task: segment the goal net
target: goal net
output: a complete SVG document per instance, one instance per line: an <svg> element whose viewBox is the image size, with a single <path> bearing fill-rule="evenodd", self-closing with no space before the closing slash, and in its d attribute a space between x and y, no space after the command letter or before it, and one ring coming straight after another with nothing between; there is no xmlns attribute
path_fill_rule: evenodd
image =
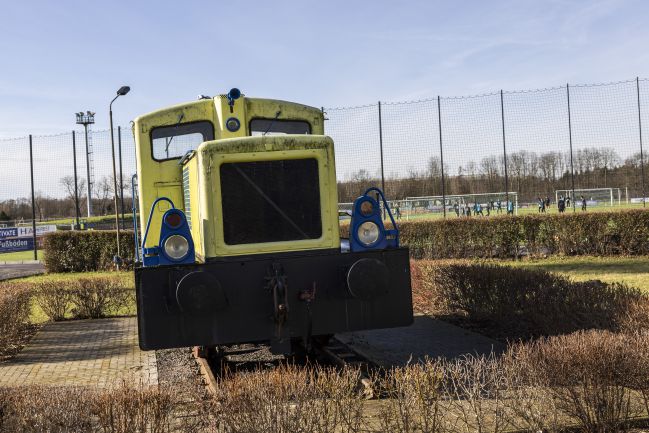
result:
<svg viewBox="0 0 649 433"><path fill-rule="evenodd" d="M442 216L446 207L447 216L456 215L460 216L475 213L476 207L481 211L483 216L501 214L506 214L508 206L507 199L511 202L511 212L518 215L518 194L515 192L495 192L493 193L467 194L454 194L443 196L430 196L408 197L402 200L395 200L390 203L390 207L394 209L396 204L399 204L400 211L404 219L417 218L429 216Z"/></svg>
<svg viewBox="0 0 649 433"><path fill-rule="evenodd" d="M621 188L595 188L591 189L574 189L574 198L572 189L555 190L555 203L558 202L560 198L570 199L570 206L574 205L578 207L581 206L582 196L585 198L588 206L620 206L622 202Z"/></svg>

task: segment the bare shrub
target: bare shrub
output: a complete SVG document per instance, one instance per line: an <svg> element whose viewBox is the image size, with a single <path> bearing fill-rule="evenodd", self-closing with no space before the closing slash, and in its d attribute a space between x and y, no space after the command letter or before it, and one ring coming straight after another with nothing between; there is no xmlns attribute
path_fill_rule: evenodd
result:
<svg viewBox="0 0 649 433"><path fill-rule="evenodd" d="M355 432L359 430L362 417L362 401L357 385L359 378L359 371L354 369L345 370L340 374L331 369L313 368L300 368L284 365L273 370L234 375L221 382L216 396L218 409L217 420L224 432L321 432L325 433L334 431Z"/></svg>
<svg viewBox="0 0 649 433"><path fill-rule="evenodd" d="M639 299L634 302L630 302L627 309L621 315L620 320L620 329L625 332L630 333L645 331L649 331L649 297L646 296Z"/></svg>
<svg viewBox="0 0 649 433"><path fill-rule="evenodd" d="M100 318L105 317L111 312L115 312L127 306L132 298L132 291L124 286L121 279L116 276L113 277L79 278L74 286L70 291L71 299L74 306L72 312L75 318Z"/></svg>
<svg viewBox="0 0 649 433"><path fill-rule="evenodd" d="M125 383L110 389L96 391L86 388L74 387L34 386L0 389L0 431L32 433L42 432L55 433L99 432L110 433L164 433L177 431L172 422L175 408L178 403L171 392L159 390L158 388L141 388Z"/></svg>
<svg viewBox="0 0 649 433"><path fill-rule="evenodd" d="M4 407L0 410L4 412L1 426L3 431L12 432L35 433L47 432L54 433L79 433L93 431L92 415L88 409L88 404L90 393L87 389L64 387L49 387L33 386L28 387L9 389L4 390Z"/></svg>
<svg viewBox="0 0 649 433"><path fill-rule="evenodd" d="M645 334L616 334L606 331L583 331L569 335L542 339L535 342L514 347L511 352L512 359L518 366L518 384L546 389L549 394L543 401L550 401L562 416L579 424L585 432L602 433L621 431L635 411L631 390L645 387L649 373L646 353L638 353L638 348L647 347L649 337Z"/></svg>
<svg viewBox="0 0 649 433"><path fill-rule="evenodd" d="M32 295L29 287L23 284L12 282L0 283L0 353L10 350L15 343L19 338L21 332L24 331L29 324L30 308Z"/></svg>
<svg viewBox="0 0 649 433"><path fill-rule="evenodd" d="M507 427L507 422L504 402L506 379L500 360L493 355L489 356L475 356L470 355L445 363L445 376L444 385L445 393L450 399L450 410L457 418L453 424L446 427L450 431L475 432L479 433L490 432L497 433L505 431Z"/></svg>
<svg viewBox="0 0 649 433"><path fill-rule="evenodd" d="M510 267L484 263L455 262L451 261L441 262L422 261L414 263L422 280L414 287L423 293L413 295L418 310L429 310L439 315L445 315L463 321L469 326L482 328L496 338L514 340L568 333L584 329L601 329L618 330L649 321L643 314L649 311L649 298L637 289L620 284L607 284L600 281L574 282L564 277L544 271ZM631 313L639 305L645 305L639 313ZM429 306L420 306L426 297L429 301Z"/></svg>
<svg viewBox="0 0 649 433"><path fill-rule="evenodd" d="M558 433L562 426L560 416L553 393L550 386L548 377L525 357L517 356L519 349L518 345L510 348L503 356L503 366L505 373L507 395L505 401L505 406L508 418L515 429L530 432Z"/></svg>
<svg viewBox="0 0 649 433"><path fill-rule="evenodd" d="M93 395L90 410L97 419L101 430L106 433L164 433L172 431L172 419L175 403L174 399L170 393L154 388L139 388L124 382L121 386L108 390L97 392Z"/></svg>
<svg viewBox="0 0 649 433"><path fill-rule="evenodd" d="M379 416L382 431L400 433L420 432L425 433L436 433L444 431L443 425L445 409L442 404L443 394L442 384L445 373L442 363L427 360L423 363L410 365L400 368L395 368L385 372L385 376L378 379L381 388L385 390L388 399Z"/></svg>
<svg viewBox="0 0 649 433"><path fill-rule="evenodd" d="M60 282L54 281L43 281L34 284L34 292L36 296L36 301L40 308L48 317L51 320L57 321L64 320L70 306L71 298L71 294L68 287Z"/></svg>

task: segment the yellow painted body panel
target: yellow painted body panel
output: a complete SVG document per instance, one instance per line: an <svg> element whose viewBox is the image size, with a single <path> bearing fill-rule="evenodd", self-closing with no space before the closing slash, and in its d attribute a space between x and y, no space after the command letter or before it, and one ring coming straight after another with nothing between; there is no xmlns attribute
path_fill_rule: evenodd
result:
<svg viewBox="0 0 649 433"><path fill-rule="evenodd" d="M190 211L192 223L191 228L198 260L220 256L314 249L319 248L340 248L338 229L337 198L333 141L324 135L324 117L319 109L291 102L241 97L231 108L225 95L215 97L177 105L135 118L133 129L136 145L140 217L141 227L146 227L152 203L159 197L169 197L178 208ZM320 239L231 246L224 243L220 203L220 183L217 166L225 162L306 158L317 158L319 168L323 234ZM196 154L183 164L189 169L190 209L184 209L183 190L183 166L179 165L180 158L163 161L153 160L151 138L151 132L154 127L176 125L181 117L181 124L200 121L210 121L214 126L214 140L199 145ZM277 120L304 120L310 123L312 135L285 135L258 137L249 137L249 122L255 118L272 119L277 116ZM158 244L162 214L168 209L168 205L160 204L153 214L146 246L151 247ZM241 128L235 132L228 131L224 125L231 116L240 120Z"/></svg>
<svg viewBox="0 0 649 433"><path fill-rule="evenodd" d="M333 142L329 137L318 135L285 135L283 136L265 136L220 140L203 143L196 153L203 171L203 185L205 192L201 204L204 205L201 216L204 225L209 227L204 234L206 257L229 256L260 253L333 248L340 248L338 221L336 181ZM220 166L225 163L298 159L315 158L318 163L322 232L322 236L317 239L234 245L227 245L223 238L223 210L221 204Z"/></svg>

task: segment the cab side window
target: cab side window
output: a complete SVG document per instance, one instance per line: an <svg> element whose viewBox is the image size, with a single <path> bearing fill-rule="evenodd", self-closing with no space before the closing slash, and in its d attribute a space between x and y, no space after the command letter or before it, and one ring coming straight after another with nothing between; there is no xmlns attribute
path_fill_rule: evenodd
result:
<svg viewBox="0 0 649 433"><path fill-rule="evenodd" d="M175 125L163 126L153 128L151 132L152 154L154 159L158 161L162 161L181 158L187 152L191 150L195 150L202 142L207 141L214 140L214 128L212 123L208 121L200 121L196 122L183 123Z"/></svg>

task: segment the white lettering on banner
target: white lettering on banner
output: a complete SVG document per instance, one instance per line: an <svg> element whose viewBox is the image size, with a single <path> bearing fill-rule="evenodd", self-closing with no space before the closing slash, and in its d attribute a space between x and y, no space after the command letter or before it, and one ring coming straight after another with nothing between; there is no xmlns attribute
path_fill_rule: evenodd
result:
<svg viewBox="0 0 649 433"><path fill-rule="evenodd" d="M4 228L0 229L0 238L18 237L18 229L16 228Z"/></svg>
<svg viewBox="0 0 649 433"><path fill-rule="evenodd" d="M57 230L56 225L46 225L42 226L36 226L36 236L40 236L46 233L54 232ZM33 231L32 227L18 227L18 236L20 237L29 236L33 236Z"/></svg>
<svg viewBox="0 0 649 433"><path fill-rule="evenodd" d="M22 239L20 238L18 239L0 240L0 250L20 248L29 248L32 243L32 239Z"/></svg>

